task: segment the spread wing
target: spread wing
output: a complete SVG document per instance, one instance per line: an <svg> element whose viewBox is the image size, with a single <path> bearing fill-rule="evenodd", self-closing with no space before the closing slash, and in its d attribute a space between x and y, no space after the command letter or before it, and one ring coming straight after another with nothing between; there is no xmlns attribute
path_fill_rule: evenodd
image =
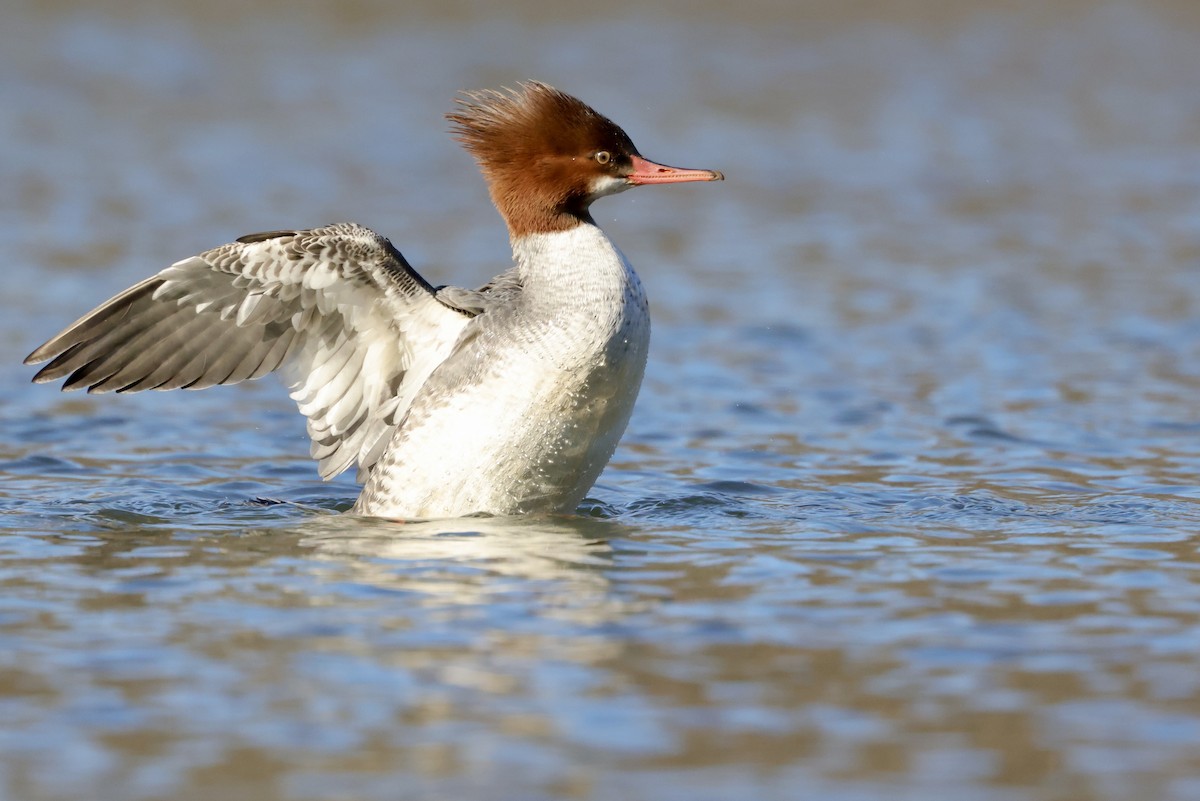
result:
<svg viewBox="0 0 1200 801"><path fill-rule="evenodd" d="M87 387L89 392L194 389L255 379L280 368L302 413L307 417L313 455L324 478L330 478L357 462L363 474L375 463L415 395L432 370L450 353L473 313L438 301L433 288L418 275L388 240L363 227L350 223L303 231L280 231L251 235L177 263L113 297L34 351L25 363L49 362L33 379L39 383L65 378L64 391Z"/></svg>

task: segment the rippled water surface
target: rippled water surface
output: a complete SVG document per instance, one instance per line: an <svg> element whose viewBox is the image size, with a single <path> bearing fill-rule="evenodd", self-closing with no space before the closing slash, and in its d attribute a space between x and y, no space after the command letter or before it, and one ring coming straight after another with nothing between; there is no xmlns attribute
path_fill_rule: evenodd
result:
<svg viewBox="0 0 1200 801"><path fill-rule="evenodd" d="M869 5L605 3L571 15L558 5L464 3L311 5L15 3L0 32L0 236L5 251L0 356L0 799L856 799L1200 799L1200 90L1200 15L1193 3L896 3L874 12ZM456 89L508 84L536 77L578 94L623 124L648 158L727 172L725 184L643 189L598 203L596 215L642 273L656 314L653 353L634 418L613 462L576 517L390 524L339 517L357 493L348 477L321 484L308 457L303 422L277 381L200 392L88 397L31 385L23 355L94 304L173 261L248 232L352 219L385 232L434 283L479 284L507 263L506 237L469 159L446 135L442 117Z"/></svg>

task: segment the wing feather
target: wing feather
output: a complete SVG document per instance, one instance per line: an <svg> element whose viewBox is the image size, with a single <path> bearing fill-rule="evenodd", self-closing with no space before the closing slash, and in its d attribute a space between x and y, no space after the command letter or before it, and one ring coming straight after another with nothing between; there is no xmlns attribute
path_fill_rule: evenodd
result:
<svg viewBox="0 0 1200 801"><path fill-rule="evenodd" d="M399 414L438 364L446 358L475 311L438 301L434 288L416 273L389 241L364 227L348 223L303 231L278 231L252 235L176 263L110 299L29 354L26 364L48 362L34 378L37 383L65 379L63 390L87 388L89 392L133 392L151 389L200 388L255 379L280 368L307 423L322 477L329 478L357 462L361 473L372 468L403 415Z"/></svg>

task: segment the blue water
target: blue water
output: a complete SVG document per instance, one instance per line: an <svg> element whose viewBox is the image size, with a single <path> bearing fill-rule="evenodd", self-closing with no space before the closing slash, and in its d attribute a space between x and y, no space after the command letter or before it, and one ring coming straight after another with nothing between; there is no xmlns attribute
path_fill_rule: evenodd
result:
<svg viewBox="0 0 1200 801"><path fill-rule="evenodd" d="M0 799L952 799L956 800L1200 798L1200 367L1200 47L1200 23L1189 4L944 7L932 1L880 12L752 5L648 9L623 2L578 12L521 2L503 12L484 6L357 7L341 14L312 7L16 5L0 32L0 233L6 252L0 359ZM620 122L650 159L726 171L725 184L643 189L598 203L595 214L644 277L655 321L651 360L633 421L612 463L576 516L391 524L340 517L358 492L350 477L319 481L300 416L276 380L198 392L93 397L30 384L24 354L97 303L171 262L252 231L354 220L384 232L433 283L479 284L507 264L506 237L471 163L444 131L454 91L540 78L579 95Z"/></svg>

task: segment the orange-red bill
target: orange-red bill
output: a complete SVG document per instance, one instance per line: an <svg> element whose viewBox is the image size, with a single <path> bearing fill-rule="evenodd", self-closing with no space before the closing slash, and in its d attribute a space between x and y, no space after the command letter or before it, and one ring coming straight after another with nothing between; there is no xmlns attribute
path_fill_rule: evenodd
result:
<svg viewBox="0 0 1200 801"><path fill-rule="evenodd" d="M704 181L717 181L725 179L720 171L687 169L682 169L654 163L636 155L632 157L633 171L625 177L629 182L636 185Z"/></svg>

